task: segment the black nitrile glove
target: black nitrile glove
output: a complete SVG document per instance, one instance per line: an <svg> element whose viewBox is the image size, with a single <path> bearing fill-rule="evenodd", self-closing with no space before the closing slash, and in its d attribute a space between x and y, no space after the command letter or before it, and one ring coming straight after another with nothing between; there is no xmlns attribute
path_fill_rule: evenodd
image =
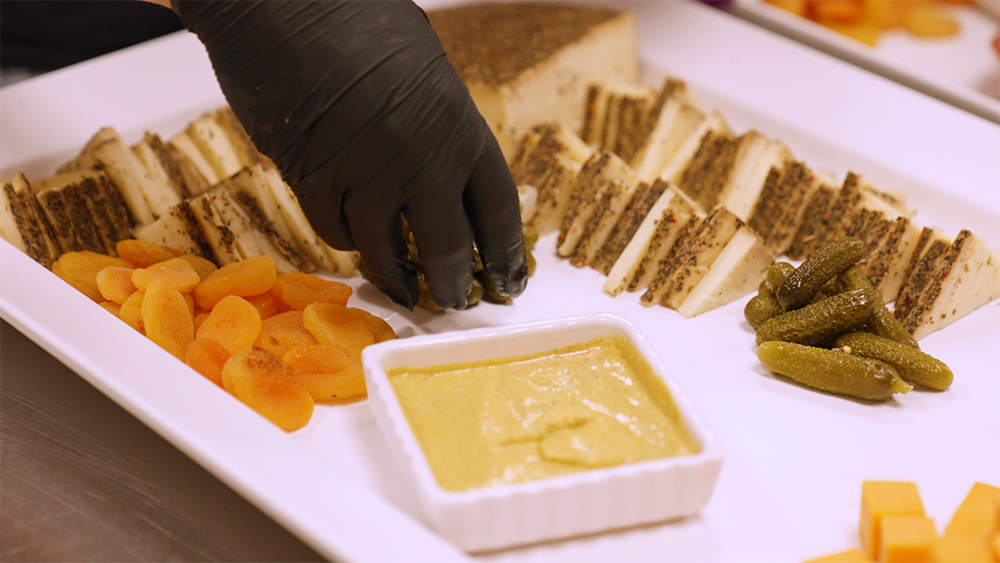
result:
<svg viewBox="0 0 1000 563"><path fill-rule="evenodd" d="M464 308L473 280L473 240L497 291L512 298L524 291L527 270L516 187L496 141L447 58L422 9L407 1L264 1L206 2L174 0L172 4L186 27L198 35L206 47L226 99L260 151L274 160L293 189L316 232L335 249L359 251L371 281L394 300L412 309L418 298L417 278L407 255L401 212L413 232L433 299L443 307Z"/></svg>

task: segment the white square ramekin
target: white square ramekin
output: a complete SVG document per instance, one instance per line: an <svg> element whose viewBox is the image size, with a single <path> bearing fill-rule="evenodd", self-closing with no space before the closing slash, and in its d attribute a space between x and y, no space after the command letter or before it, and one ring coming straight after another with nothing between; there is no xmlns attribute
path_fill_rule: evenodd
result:
<svg viewBox="0 0 1000 563"><path fill-rule="evenodd" d="M370 405L394 459L414 489L426 523L451 542L469 552L484 551L682 517L698 512L709 500L722 464L721 450L643 334L629 319L613 314L596 314L503 327L487 328L394 340L366 348L362 356ZM397 367L415 368L535 354L587 341L603 336L620 336L630 340L666 385L691 436L701 448L697 454L660 459L503 486L456 492L446 491L438 484L428 461L409 424L386 375L386 370Z"/></svg>

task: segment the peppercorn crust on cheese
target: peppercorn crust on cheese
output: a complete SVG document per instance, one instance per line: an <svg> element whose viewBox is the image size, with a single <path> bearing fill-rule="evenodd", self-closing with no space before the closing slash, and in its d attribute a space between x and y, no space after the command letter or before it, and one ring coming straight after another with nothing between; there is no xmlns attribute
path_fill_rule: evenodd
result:
<svg viewBox="0 0 1000 563"><path fill-rule="evenodd" d="M439 37L445 52L467 86L477 107L498 140L500 147L509 162L514 156L516 143L531 126L544 121L558 121L573 131L581 131L588 84L599 81L636 82L639 71L634 16L628 12L588 7L563 5L485 4L428 12L429 21Z"/></svg>

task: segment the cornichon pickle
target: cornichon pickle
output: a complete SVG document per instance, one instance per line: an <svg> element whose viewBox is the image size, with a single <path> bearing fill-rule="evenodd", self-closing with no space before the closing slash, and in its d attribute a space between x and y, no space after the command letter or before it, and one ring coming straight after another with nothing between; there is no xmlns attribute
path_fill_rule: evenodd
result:
<svg viewBox="0 0 1000 563"><path fill-rule="evenodd" d="M896 393L907 393L912 387L900 378L899 374L892 366L879 361L852 355L838 350L830 350L786 342L773 341L762 344L758 349L758 358L770 370L804 385L827 392L868 400L886 400Z"/></svg>
<svg viewBox="0 0 1000 563"><path fill-rule="evenodd" d="M925 353L893 340L878 335L861 332L853 332L840 336L836 342L837 347L848 347L852 355L878 360L893 366L905 381L935 390L946 390L953 382L953 375L950 369L942 362Z"/></svg>
<svg viewBox="0 0 1000 563"><path fill-rule="evenodd" d="M919 350L919 345L916 340L902 325L902 323L886 308L883 297L876 303L871 320L872 328L878 335ZM855 264L839 276L840 287L845 290L862 289L875 290L866 275Z"/></svg>
<svg viewBox="0 0 1000 563"><path fill-rule="evenodd" d="M745 317L748 323L755 329L759 328L764 322L785 313L773 296L761 294L750 299L745 307L744 312Z"/></svg>
<svg viewBox="0 0 1000 563"><path fill-rule="evenodd" d="M769 267L764 282L773 294L785 281L791 273L795 271L795 267L791 264L787 262L777 262Z"/></svg>
<svg viewBox="0 0 1000 563"><path fill-rule="evenodd" d="M786 279L776 291L777 301L787 310L796 309L808 303L822 286L857 262L864 255L864 243L855 237L845 237L826 246L807 259L793 272Z"/></svg>
<svg viewBox="0 0 1000 563"><path fill-rule="evenodd" d="M525 248L528 250L532 249L538 239L539 235L537 230L534 226L528 225L523 225L523 237Z"/></svg>
<svg viewBox="0 0 1000 563"><path fill-rule="evenodd" d="M789 311L767 321L758 328L756 339L757 344L769 341L785 341L811 345L851 330L863 323L871 316L875 300L880 298L876 292L869 290L851 290L825 299L797 310Z"/></svg>

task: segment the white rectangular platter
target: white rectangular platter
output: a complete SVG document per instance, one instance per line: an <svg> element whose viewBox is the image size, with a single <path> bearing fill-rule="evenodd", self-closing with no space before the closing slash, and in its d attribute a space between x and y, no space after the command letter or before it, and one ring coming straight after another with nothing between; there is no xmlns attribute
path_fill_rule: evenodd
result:
<svg viewBox="0 0 1000 563"><path fill-rule="evenodd" d="M775 378L756 361L752 330L741 317L746 298L690 321L665 308L643 308L633 293L610 297L601 292L602 275L555 258L551 236L536 246L538 268L524 295L509 307L484 304L470 310L439 315L401 310L358 278L351 303L385 317L401 337L610 311L626 314L648 335L681 387L719 439L726 456L715 495L701 515L683 520L477 556L501 561L795 561L856 547L860 486L865 479L916 480L930 516L943 526L974 481L1000 482L1000 302L991 303L921 342L923 349L951 365L956 381L946 393L913 392L882 404L866 404L814 392ZM365 400L320 406L308 426L290 435L278 430L3 242L0 246L0 313L9 322L326 557L347 560L457 560L466 557L422 526L412 491L404 487ZM703 106L720 109L738 132L753 128L784 141L800 160L840 175L854 169L884 189L904 191L920 225L936 226L953 235L965 227L1000 247L1000 126L701 5L687 2L614 3L637 14L640 53L647 64L685 79ZM0 90L0 174L4 178L21 169L34 179L49 174L103 125L113 125L131 142L147 129L170 135L202 112L224 103L207 58L194 36L179 34Z"/></svg>
<svg viewBox="0 0 1000 563"><path fill-rule="evenodd" d="M997 33L997 18L979 6L948 6L944 7L959 21L960 30L955 36L928 38L916 37L901 29L889 30L881 33L878 47L872 47L840 34L808 19L802 18L760 0L735 0L726 11L749 21L942 100L1000 124L1000 60L990 45ZM1000 9L1000 0L984 0L983 4L992 4L994 10Z"/></svg>

